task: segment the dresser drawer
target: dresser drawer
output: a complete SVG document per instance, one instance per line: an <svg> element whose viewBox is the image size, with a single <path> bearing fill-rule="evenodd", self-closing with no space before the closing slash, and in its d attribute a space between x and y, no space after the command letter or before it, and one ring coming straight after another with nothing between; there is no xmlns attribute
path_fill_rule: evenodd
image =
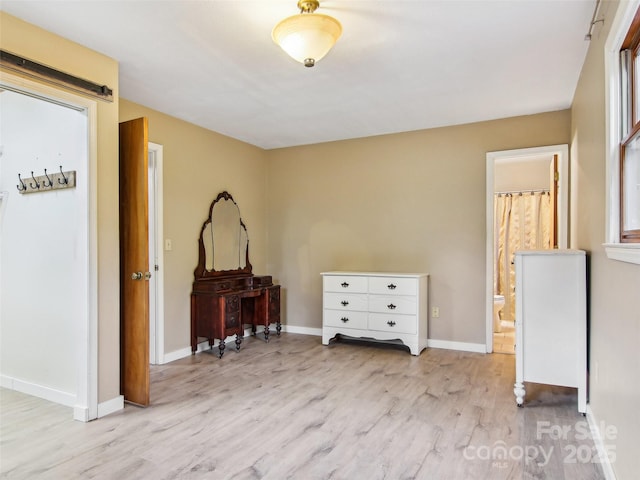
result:
<svg viewBox="0 0 640 480"><path fill-rule="evenodd" d="M417 295L417 282L415 278L391 277L371 277L369 280L369 293L375 294L398 295Z"/></svg>
<svg viewBox="0 0 640 480"><path fill-rule="evenodd" d="M323 313L323 325L331 327L349 328L358 329L367 329L367 313L360 311L340 311L325 309Z"/></svg>
<svg viewBox="0 0 640 480"><path fill-rule="evenodd" d="M357 293L367 293L368 281L367 277L353 276L323 276L323 287L325 292L334 292Z"/></svg>
<svg viewBox="0 0 640 480"><path fill-rule="evenodd" d="M417 317L414 315L394 315L378 313L369 313L368 326L369 330L388 332L394 332L406 334L413 334L417 333Z"/></svg>
<svg viewBox="0 0 640 480"><path fill-rule="evenodd" d="M397 296L375 295L369 295L369 301L368 310L372 312L395 314L417 314L417 301L416 297Z"/></svg>
<svg viewBox="0 0 640 480"><path fill-rule="evenodd" d="M346 294L329 292L324 294L323 299L323 306L325 309L329 309L353 311L367 311L367 294Z"/></svg>

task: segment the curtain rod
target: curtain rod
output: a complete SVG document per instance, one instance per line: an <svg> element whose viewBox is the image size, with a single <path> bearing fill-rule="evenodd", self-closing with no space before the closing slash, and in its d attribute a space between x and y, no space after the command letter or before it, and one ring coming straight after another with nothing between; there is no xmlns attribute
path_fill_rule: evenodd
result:
<svg viewBox="0 0 640 480"><path fill-rule="evenodd" d="M514 191L510 191L494 192L494 195L522 195L526 194L543 193L550 193L550 189L532 189L534 190Z"/></svg>
<svg viewBox="0 0 640 480"><path fill-rule="evenodd" d="M592 39L593 27L598 23L604 23L604 18L600 19L596 19L597 16L599 12L599 8L600 6L601 0L597 0L595 6L592 18L589 27L588 31L584 38L586 41L590 41Z"/></svg>

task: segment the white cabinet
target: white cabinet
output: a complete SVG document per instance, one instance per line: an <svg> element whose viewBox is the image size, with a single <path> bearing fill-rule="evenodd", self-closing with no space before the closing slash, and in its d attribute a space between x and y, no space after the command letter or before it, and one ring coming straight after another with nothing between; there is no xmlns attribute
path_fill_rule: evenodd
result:
<svg viewBox="0 0 640 480"><path fill-rule="evenodd" d="M399 341L408 347L413 355L418 355L427 346L428 286L428 274L377 273L373 272L324 272L323 277L323 344L328 345L330 340L339 335L383 341Z"/></svg>
<svg viewBox="0 0 640 480"><path fill-rule="evenodd" d="M530 382L578 388L578 411L586 414L587 382L587 346L586 253L580 250L540 250L536 251L518 251L515 255L516 295L516 382L514 388L517 404L522 406L526 392L524 382Z"/></svg>

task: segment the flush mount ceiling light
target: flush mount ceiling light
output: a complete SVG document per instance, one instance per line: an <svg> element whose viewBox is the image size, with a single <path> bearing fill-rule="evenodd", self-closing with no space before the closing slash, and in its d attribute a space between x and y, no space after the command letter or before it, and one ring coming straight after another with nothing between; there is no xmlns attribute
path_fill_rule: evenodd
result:
<svg viewBox="0 0 640 480"><path fill-rule="evenodd" d="M299 0L297 4L300 10L300 14L286 18L277 24L272 31L272 39L290 56L307 67L312 67L329 52L342 33L342 26L337 20L330 16L313 13L319 6L319 0Z"/></svg>

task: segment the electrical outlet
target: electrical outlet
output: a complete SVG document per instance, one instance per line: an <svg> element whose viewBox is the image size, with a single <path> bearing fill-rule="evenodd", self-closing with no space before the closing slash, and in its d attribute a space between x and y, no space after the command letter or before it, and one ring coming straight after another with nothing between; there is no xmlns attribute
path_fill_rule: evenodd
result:
<svg viewBox="0 0 640 480"><path fill-rule="evenodd" d="M432 310L432 318L439 318L439 307L433 307Z"/></svg>

